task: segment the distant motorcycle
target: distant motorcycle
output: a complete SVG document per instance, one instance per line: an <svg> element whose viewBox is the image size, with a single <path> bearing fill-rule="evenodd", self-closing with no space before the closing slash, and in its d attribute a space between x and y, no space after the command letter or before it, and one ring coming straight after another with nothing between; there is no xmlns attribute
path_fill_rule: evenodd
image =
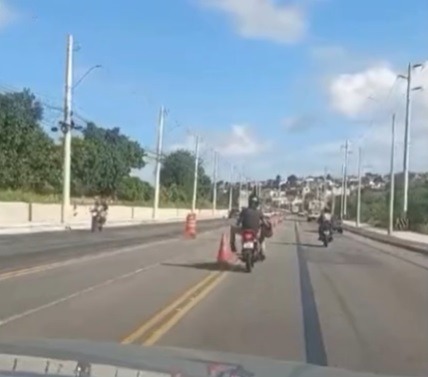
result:
<svg viewBox="0 0 428 377"><path fill-rule="evenodd" d="M321 240L326 248L327 247L329 246L327 245L333 241L333 238L331 230L329 227L324 227L321 232Z"/></svg>
<svg viewBox="0 0 428 377"><path fill-rule="evenodd" d="M91 220L91 230L92 232L96 232L97 230L101 232L103 229L103 224L104 226L106 220L105 217L104 213L101 211L96 209L92 209L94 210L91 210L92 219Z"/></svg>
<svg viewBox="0 0 428 377"><path fill-rule="evenodd" d="M332 224L332 231L336 233L343 234L342 220L340 218L334 217L333 217L331 222Z"/></svg>

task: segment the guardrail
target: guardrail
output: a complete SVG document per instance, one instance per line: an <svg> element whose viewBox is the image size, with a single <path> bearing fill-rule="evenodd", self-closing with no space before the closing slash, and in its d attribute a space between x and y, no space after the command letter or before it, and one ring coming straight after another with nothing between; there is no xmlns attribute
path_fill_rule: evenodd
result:
<svg viewBox="0 0 428 377"><path fill-rule="evenodd" d="M392 236L371 231L363 228L359 228L346 224L342 224L343 229L350 232L382 243L401 248L426 255L428 255L428 245L423 243L407 240Z"/></svg>

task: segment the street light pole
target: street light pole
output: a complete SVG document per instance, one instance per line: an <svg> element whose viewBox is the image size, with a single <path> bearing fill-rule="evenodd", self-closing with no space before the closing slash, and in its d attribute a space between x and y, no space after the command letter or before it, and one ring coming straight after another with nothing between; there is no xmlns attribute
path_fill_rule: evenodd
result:
<svg viewBox="0 0 428 377"><path fill-rule="evenodd" d="M345 162L344 177L345 175L344 182L344 217L348 216L347 215L347 198L348 178L348 165L349 145L349 140L346 140L345 149Z"/></svg>
<svg viewBox="0 0 428 377"><path fill-rule="evenodd" d="M158 127L157 145L156 156L155 181L155 188L154 199L152 219L157 219L159 205L160 189L160 183L161 163L161 159L163 143L163 134L164 124L165 110L163 105L160 110L159 116Z"/></svg>
<svg viewBox="0 0 428 377"><path fill-rule="evenodd" d="M196 142L195 149L195 162L194 177L193 188L192 209L192 213L195 213L196 209L197 192L198 182L198 178L199 158L199 137L198 134L195 138L195 144Z"/></svg>
<svg viewBox="0 0 428 377"><path fill-rule="evenodd" d="M390 236L393 232L394 205L395 185L394 163L395 145L395 112L392 116L391 135L391 153L390 160L391 158L390 167L390 189L389 212L389 220L388 233Z"/></svg>
<svg viewBox="0 0 428 377"><path fill-rule="evenodd" d="M73 70L73 36L68 34L67 43L65 79L64 112L64 118L63 125L64 135L63 144L64 148L63 185L61 215L61 223L65 223L70 205L70 185L71 163L71 136L72 108L71 110L72 102L72 92Z"/></svg>
<svg viewBox="0 0 428 377"><path fill-rule="evenodd" d="M341 219L343 219L344 211L344 198L345 194L344 190L345 186L345 164L342 164L342 177L341 194L340 211L340 215Z"/></svg>
<svg viewBox="0 0 428 377"><path fill-rule="evenodd" d="M361 186L362 182L361 175L362 152L361 146L360 148L359 146L358 155L358 183L357 202L357 207L356 222L356 226L359 227L360 225L361 204Z"/></svg>
<svg viewBox="0 0 428 377"><path fill-rule="evenodd" d="M238 179L239 180L238 187L239 192L238 195L238 207L239 211L241 209L242 197L242 174L239 174Z"/></svg>
<svg viewBox="0 0 428 377"><path fill-rule="evenodd" d="M403 212L405 218L407 218L408 204L408 197L409 175L409 158L410 136L410 102L411 84L411 80L412 68L409 62L407 73L407 77L406 100L405 123L404 149L404 159L403 163L404 181L404 189Z"/></svg>
<svg viewBox="0 0 428 377"><path fill-rule="evenodd" d="M212 202L213 210L213 214L215 214L217 205L217 153L218 152L214 151L213 171L213 204Z"/></svg>
<svg viewBox="0 0 428 377"><path fill-rule="evenodd" d="M407 70L407 75L398 75L398 78L405 79L406 81L406 100L405 123L404 148L403 175L404 183L403 213L404 217L407 218L408 206L409 175L409 167L410 145L410 130L411 108L411 91L421 90L423 87L418 87L412 88L412 70L424 66L421 64L413 64L409 63Z"/></svg>
<svg viewBox="0 0 428 377"><path fill-rule="evenodd" d="M229 199L228 208L230 212L232 208L233 194L233 186L232 182L234 174L234 168L232 165L231 170L231 172L229 186Z"/></svg>

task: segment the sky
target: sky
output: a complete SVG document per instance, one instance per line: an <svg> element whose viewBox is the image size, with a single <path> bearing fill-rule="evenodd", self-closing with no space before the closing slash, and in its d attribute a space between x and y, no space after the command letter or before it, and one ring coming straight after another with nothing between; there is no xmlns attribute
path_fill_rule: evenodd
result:
<svg viewBox="0 0 428 377"><path fill-rule="evenodd" d="M389 164L392 113L396 113L396 170L402 169L406 79L397 79L397 74L406 74L407 65L428 62L428 2L424 0L294 0L124 0L120 1L82 0L0 0L0 90L29 88L48 105L44 125L48 129L62 117L56 107L62 107L67 33L74 36L73 70L75 83L91 68L100 64L73 90L73 108L76 116L106 127L116 126L150 150L155 150L159 108L164 105L168 112L165 125L164 150L170 151L180 147L194 149L195 135L202 137L201 155L211 173L214 150L219 154L219 178L268 179L277 175L340 174L344 153L341 147L348 138L351 144L350 171L355 172L360 147L363 171L388 172ZM426 90L412 91L410 170L428 171L428 67L412 69L412 87L425 86ZM138 174L152 181L153 167L151 163Z"/></svg>

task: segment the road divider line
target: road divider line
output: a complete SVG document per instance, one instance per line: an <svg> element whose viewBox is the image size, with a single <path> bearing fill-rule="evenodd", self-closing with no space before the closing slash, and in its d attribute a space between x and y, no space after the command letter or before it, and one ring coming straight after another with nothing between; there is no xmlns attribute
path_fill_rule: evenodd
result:
<svg viewBox="0 0 428 377"><path fill-rule="evenodd" d="M0 320L0 327L8 324L15 321L49 308L53 307L59 304L66 302L70 300L84 295L117 282L134 276L147 271L161 266L166 263L171 263L184 256L186 254L184 253L171 258L165 260L139 268L135 270L104 281L93 285L60 298L42 305L11 316Z"/></svg>
<svg viewBox="0 0 428 377"><path fill-rule="evenodd" d="M142 325L135 330L129 335L120 342L126 344L133 343L142 338L150 329L176 309L181 303L189 298L202 287L214 278L218 276L222 272L211 272L204 278L200 281L189 288L182 293L175 299L169 304L156 313L147 321Z"/></svg>
<svg viewBox="0 0 428 377"><path fill-rule="evenodd" d="M211 291L218 286L227 275L227 271L216 271L209 274L203 279L188 289L172 302L155 314L146 322L121 341L122 344L140 343L144 345L153 345L171 329L194 307L201 301L208 296Z"/></svg>
<svg viewBox="0 0 428 377"><path fill-rule="evenodd" d="M70 300L78 297L95 290L109 285L121 280L125 279L154 268L157 267L163 263L165 263L165 261L143 267L128 273L119 276L114 278L109 279L100 283L96 284L53 301L11 316L7 318L0 320L0 326L3 326L9 323L28 316Z"/></svg>
<svg viewBox="0 0 428 377"><path fill-rule="evenodd" d="M14 270L10 271L0 274L0 282L9 279L46 271L52 270L57 268L64 267L71 265L109 257L115 256L119 254L123 254L134 251L144 249L151 247L169 243L174 241L174 239L170 239L166 240L158 241L147 244L133 246L109 252L101 253L94 255L89 255L76 258L69 259L62 261L39 265L34 266L22 269Z"/></svg>
<svg viewBox="0 0 428 377"><path fill-rule="evenodd" d="M185 303L183 303L183 306L177 309L175 313L152 333L142 344L146 346L150 346L154 344L158 341L168 332L187 314L200 302L208 296L225 278L227 276L226 273L222 273L205 286Z"/></svg>
<svg viewBox="0 0 428 377"><path fill-rule="evenodd" d="M181 239L181 235L170 239L152 242L150 243L122 248L112 251L102 252L95 255L88 255L84 256L51 263L38 265L26 268L9 271L0 274L0 282L10 279L48 271L63 267L94 260L111 257L118 255L136 251L137 250L146 249L151 247L174 242ZM205 235L216 232L221 228L217 229L211 229L200 233L201 235Z"/></svg>

